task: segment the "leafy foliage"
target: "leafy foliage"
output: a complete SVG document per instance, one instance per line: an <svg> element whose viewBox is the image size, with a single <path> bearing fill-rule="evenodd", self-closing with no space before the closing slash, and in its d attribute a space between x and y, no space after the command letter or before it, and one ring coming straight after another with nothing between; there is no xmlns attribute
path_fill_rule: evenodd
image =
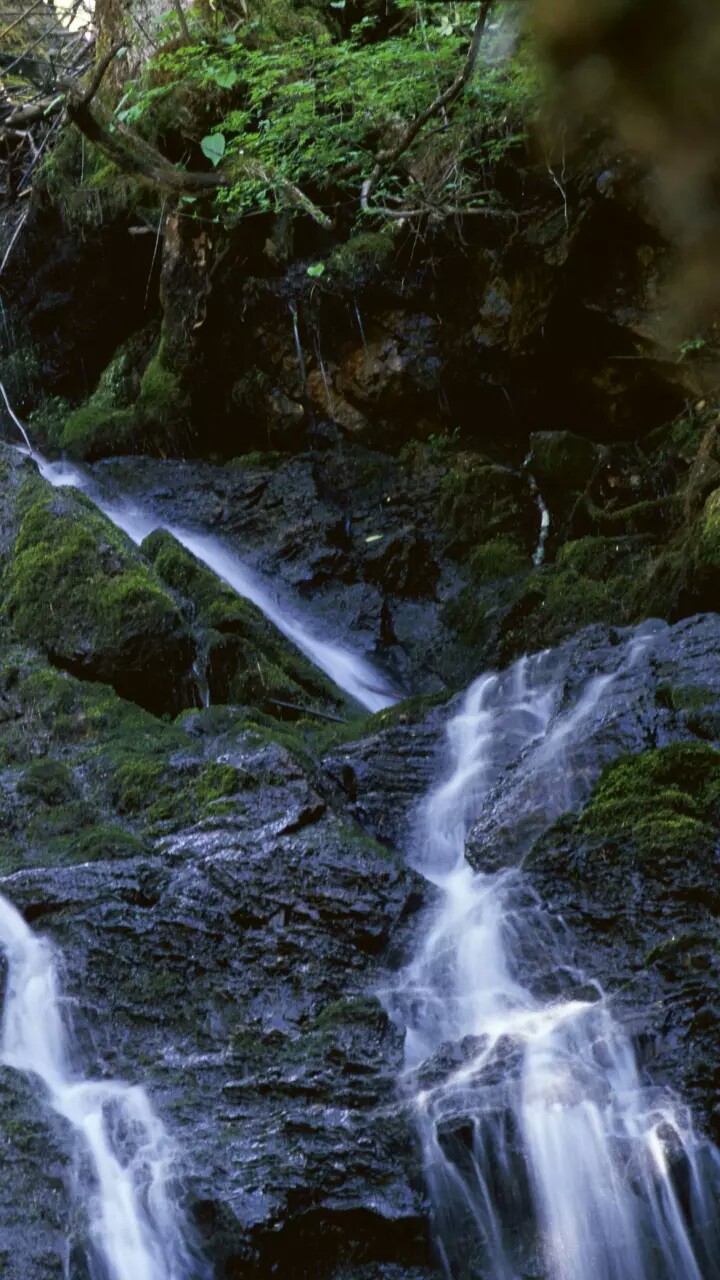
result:
<svg viewBox="0 0 720 1280"><path fill-rule="evenodd" d="M286 39L259 37L250 24L241 41L232 33L199 36L196 43L166 46L149 63L141 80L129 85L118 110L119 122L137 128L148 139L162 142L181 131L189 156L195 148L227 175L230 184L215 197L224 216L235 216L296 204L290 188L300 188L326 204L358 199L363 182L372 171L380 147L385 147L453 81L463 63L478 6L474 4L397 5L399 33L386 35L375 30L375 18L365 18L344 38L334 38L315 18ZM421 132L399 162L376 185L372 204L397 211L418 200L429 208L482 208L491 198L491 168L500 156L524 137L525 120L538 92L532 54L523 46L509 55L504 35L492 34L462 98Z"/></svg>

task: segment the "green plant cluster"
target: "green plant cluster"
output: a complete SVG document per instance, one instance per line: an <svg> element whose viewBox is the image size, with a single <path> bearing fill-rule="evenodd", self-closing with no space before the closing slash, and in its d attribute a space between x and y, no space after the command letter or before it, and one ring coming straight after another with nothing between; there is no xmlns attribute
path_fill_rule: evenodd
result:
<svg viewBox="0 0 720 1280"><path fill-rule="evenodd" d="M128 85L118 110L119 121L158 143L179 127L210 164L222 167L232 184L216 196L227 215L296 205L287 184L309 191L313 197L356 195L373 169L378 151L392 146L407 125L452 83L462 66L478 8L473 3L398 6L397 34L385 35L375 30L376 18L364 18L346 38L334 39L313 10L279 38L277 23L197 37L197 42L162 48L149 63L141 79ZM420 132L398 167L378 184L372 203L382 206L399 198L410 182L432 189L432 200L480 208L489 198L488 166L524 136L524 122L537 96L537 73L525 46L511 56L494 49L481 59L464 93L445 115L438 115L439 127Z"/></svg>

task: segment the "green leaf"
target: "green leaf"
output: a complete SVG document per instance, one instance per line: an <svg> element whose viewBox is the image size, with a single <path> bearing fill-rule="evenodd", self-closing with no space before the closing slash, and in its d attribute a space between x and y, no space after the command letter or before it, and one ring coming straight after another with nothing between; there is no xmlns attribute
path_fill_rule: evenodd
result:
<svg viewBox="0 0 720 1280"><path fill-rule="evenodd" d="M214 70L211 74L211 79L219 88L230 90L236 85L240 77L236 71L230 67Z"/></svg>
<svg viewBox="0 0 720 1280"><path fill-rule="evenodd" d="M219 133L204 136L200 143L201 149L206 158L210 160L215 168L220 163L224 155L226 146L226 140L224 134Z"/></svg>
<svg viewBox="0 0 720 1280"><path fill-rule="evenodd" d="M318 262L308 266L306 274L311 278L319 278L325 273L325 264L322 262Z"/></svg>

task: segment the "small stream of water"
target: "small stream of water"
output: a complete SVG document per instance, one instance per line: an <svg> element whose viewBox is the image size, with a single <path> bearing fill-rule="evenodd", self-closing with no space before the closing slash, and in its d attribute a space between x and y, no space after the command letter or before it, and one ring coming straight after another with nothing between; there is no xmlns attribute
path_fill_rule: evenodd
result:
<svg viewBox="0 0 720 1280"><path fill-rule="evenodd" d="M220 539L211 534L163 522L153 512L151 508L130 500L106 498L92 477L80 467L66 461L50 462L34 449L21 422L14 414L1 383L0 390L12 419L23 435L27 452L36 464L41 475L54 487L73 487L85 493L103 513L138 546L155 529L165 529L218 577L240 595L255 604L271 622L341 689L368 711L374 712L393 705L399 697L386 678L364 658L343 644L323 639L284 603L280 603L276 594Z"/></svg>
<svg viewBox="0 0 720 1280"><path fill-rule="evenodd" d="M0 944L8 963L0 1048L0 1060L6 1066L39 1077L52 1108L69 1123L78 1141L78 1197L87 1209L89 1244L87 1257L91 1280L202 1280L210 1275L191 1247L174 1188L175 1157L171 1142L143 1088L109 1080L86 1080L72 1069L70 1043L62 1020L60 996L52 948L46 940L35 935L9 901L0 895Z"/></svg>

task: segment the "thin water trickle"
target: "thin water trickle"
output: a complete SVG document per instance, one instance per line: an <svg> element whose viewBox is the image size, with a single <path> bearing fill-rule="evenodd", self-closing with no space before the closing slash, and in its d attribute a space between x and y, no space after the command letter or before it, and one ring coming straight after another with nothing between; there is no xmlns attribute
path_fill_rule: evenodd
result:
<svg viewBox="0 0 720 1280"><path fill-rule="evenodd" d="M307 380L306 369L299 332L299 320L297 308L293 303L289 303L289 308L292 320L293 333L295 348L304 395L307 393Z"/></svg>
<svg viewBox="0 0 720 1280"><path fill-rule="evenodd" d="M665 1091L643 1087L628 1036L612 1017L601 991L566 966L562 936L545 916L518 867L487 874L473 872L465 857L465 843L475 820L500 791L520 830L538 810L541 830L562 812L579 804L588 786L583 746L589 723L611 702L614 681L652 647L652 627L631 638L614 660L614 670L596 675L569 707L563 681L544 655L522 660L507 672L475 681L448 727L449 773L422 804L412 844L412 862L441 892L441 904L425 930L416 957L399 977L389 1005L406 1027L406 1086L413 1096L432 1204L439 1255L451 1280L517 1280L529 1276L552 1280L709 1280L717 1274L720 1164L716 1150L694 1133L689 1112ZM556 994L559 973L570 987L563 999ZM499 820L494 840L503 840L504 819Z"/></svg>
<svg viewBox="0 0 720 1280"><path fill-rule="evenodd" d="M46 940L35 935L12 904L0 894L0 944L8 964L0 1046L0 1061L9 1068L38 1077L46 1091L51 1108L69 1122L78 1144L78 1169L83 1185L77 1189L87 1207L90 1254L87 1260L91 1277L106 1280L209 1280L211 1273L195 1249L177 1199L174 1174L176 1162L172 1144L144 1089L118 1081L88 1080L73 1071L71 1049L61 1014L61 1000L52 949Z"/></svg>
<svg viewBox="0 0 720 1280"><path fill-rule="evenodd" d="M544 500L534 476L527 469L533 456L530 452L523 461L523 468L526 472L529 486L534 498L540 514L540 526L537 543L533 556L533 565L540 568L545 560L545 549L551 523L550 512Z"/></svg>

